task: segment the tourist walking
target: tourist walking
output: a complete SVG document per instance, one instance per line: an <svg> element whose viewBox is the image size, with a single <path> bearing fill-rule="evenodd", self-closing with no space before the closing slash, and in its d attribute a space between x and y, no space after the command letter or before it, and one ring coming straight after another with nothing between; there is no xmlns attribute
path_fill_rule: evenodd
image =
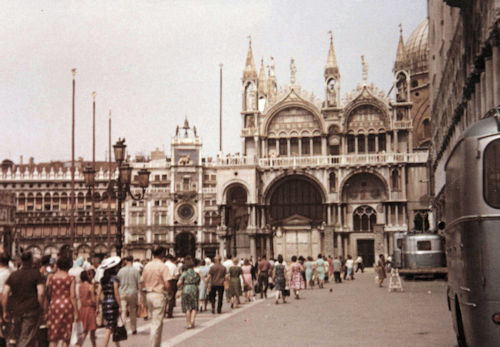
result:
<svg viewBox="0 0 500 347"><path fill-rule="evenodd" d="M87 271L82 271L80 274L80 283L78 286L78 291L80 298L79 320L82 322L84 335L80 342L77 346L82 346L86 338L88 333L90 332L90 340L93 347L96 347L96 331L97 327L96 322L96 300L94 291L94 287L91 283L91 280L89 276Z"/></svg>
<svg viewBox="0 0 500 347"><path fill-rule="evenodd" d="M13 328L14 336L8 338L15 340L14 345L21 347L34 345L42 315L42 311L44 296L44 285L42 276L37 268L33 268L33 260L31 252L26 252L21 255L21 260L22 264L20 269L10 274L4 286L2 306L3 310L3 322L9 322L10 318Z"/></svg>
<svg viewBox="0 0 500 347"><path fill-rule="evenodd" d="M121 303L119 289L119 281L116 276L121 259L117 256L115 256L104 259L99 267L104 272L98 286L97 295L97 306L101 303L101 307L103 318L106 322L104 339L103 344L104 347L108 345L111 335L116 328L121 311ZM119 342L115 342L115 346L119 346ZM102 293L102 302L100 301L101 297Z"/></svg>
<svg viewBox="0 0 500 347"><path fill-rule="evenodd" d="M242 294L241 281L240 277L242 274L242 270L240 266L238 266L239 261L236 256L233 260L233 265L229 269L229 286L228 295L230 299L231 303L231 308L238 308L240 304L240 298L239 298Z"/></svg>
<svg viewBox="0 0 500 347"><path fill-rule="evenodd" d="M175 263L175 257L170 253L166 255L166 260L165 264L168 268L171 277L170 284L170 290L167 296L167 318L173 318L173 310L175 306L176 297L177 289L177 284L179 273L177 266Z"/></svg>
<svg viewBox="0 0 500 347"><path fill-rule="evenodd" d="M364 266L362 257L359 254L355 262L357 266L355 272L357 273L360 269L363 274L364 270Z"/></svg>
<svg viewBox="0 0 500 347"><path fill-rule="evenodd" d="M377 273L378 277L378 283L379 287L383 287L383 282L386 277L385 266L386 266L385 259L385 258L383 254L380 254L377 262L376 269L375 269Z"/></svg>
<svg viewBox="0 0 500 347"><path fill-rule="evenodd" d="M152 317L152 321L150 327L150 347L159 347L161 344L161 340L163 324L163 320L165 313L166 301L167 295L170 291L170 281L172 278L168 268L162 260L166 253L166 249L161 246L157 246L152 252L154 259L144 267L141 279L141 289L145 287L146 293L146 298L148 310Z"/></svg>
<svg viewBox="0 0 500 347"><path fill-rule="evenodd" d="M61 340L63 346L68 346L71 338L72 324L74 321L78 321L78 310L75 292L75 280L74 276L69 275L68 272L72 267L73 263L71 258L67 256L60 256L57 261L57 268L56 272L50 275L47 280L47 288L51 299L47 316L48 340L51 347L56 347Z"/></svg>
<svg viewBox="0 0 500 347"><path fill-rule="evenodd" d="M282 297L283 303L286 303L286 298L283 292L285 291L287 283L287 272L286 265L283 264L283 257L280 253L278 256L277 262L274 266L272 279L275 285L276 295L275 304L279 304L279 298Z"/></svg>
<svg viewBox="0 0 500 347"><path fill-rule="evenodd" d="M316 264L311 256L308 256L305 265L305 273L307 285L312 290L314 286L314 282L313 278L316 267Z"/></svg>
<svg viewBox="0 0 500 347"><path fill-rule="evenodd" d="M126 322L127 310L130 320L130 327L132 331L132 334L137 334L137 320L138 298L138 291L140 279L140 274L133 266L133 256L129 256L124 258L122 268L118 271L117 278L119 281L119 290L121 306L122 318L123 322Z"/></svg>
<svg viewBox="0 0 500 347"><path fill-rule="evenodd" d="M206 260L201 260L199 270L200 278L204 279L200 281L199 294L200 307L199 311L202 312L202 311L206 311L207 303L207 288L208 284L206 279L207 279L210 268L209 264L206 263Z"/></svg>
<svg viewBox="0 0 500 347"><path fill-rule="evenodd" d="M187 329L195 328L195 321L197 310L198 312L199 294L198 286L200 283L200 276L194 269L194 262L191 256L186 256L184 263L184 270L179 279L177 285L178 289L182 289L181 300L182 311L186 316Z"/></svg>
<svg viewBox="0 0 500 347"><path fill-rule="evenodd" d="M241 266L243 281L243 285L244 297L246 298L246 302L250 302L250 293L252 292L253 286L252 266L249 260L250 259L245 259L243 265Z"/></svg>
<svg viewBox="0 0 500 347"><path fill-rule="evenodd" d="M258 264L258 284L260 288L260 294L261 298L266 298L267 300L267 292L269 281L269 276L272 272L272 268L270 262L267 260L266 255L263 255L260 260Z"/></svg>
<svg viewBox="0 0 500 347"><path fill-rule="evenodd" d="M214 256L214 264L210 267L207 279L207 283L210 283L210 291L208 297L211 303L211 307L212 313L215 313L215 307L216 295L218 296L217 301L217 313L221 313L223 301L224 287L224 283L226 275L226 268L221 263L221 256Z"/></svg>
<svg viewBox="0 0 500 347"><path fill-rule="evenodd" d="M300 290L304 289L305 288L304 281L302 275L303 267L299 262L297 256L293 255L291 259L293 263L292 262L291 268L290 289L294 291L295 299L299 299L300 297Z"/></svg>
<svg viewBox="0 0 500 347"><path fill-rule="evenodd" d="M324 265L325 261L323 259L322 254L318 254L318 258L316 261L316 271L317 275L318 283L319 288L323 288L324 284L325 276L325 269Z"/></svg>
<svg viewBox="0 0 500 347"><path fill-rule="evenodd" d="M347 258L346 263L347 273L347 277L351 279L352 280L354 280L354 261L351 256L352 255L348 255Z"/></svg>
<svg viewBox="0 0 500 347"><path fill-rule="evenodd" d="M342 263L337 255L335 257L332 263L333 267L333 272L336 284L337 283L341 283L342 281L341 275L342 267Z"/></svg>

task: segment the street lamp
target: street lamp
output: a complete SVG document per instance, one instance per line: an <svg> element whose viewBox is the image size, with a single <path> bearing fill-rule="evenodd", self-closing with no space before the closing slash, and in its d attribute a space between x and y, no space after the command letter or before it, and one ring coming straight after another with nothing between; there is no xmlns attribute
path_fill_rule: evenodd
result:
<svg viewBox="0 0 500 347"><path fill-rule="evenodd" d="M116 251L117 255L121 257L121 252L123 244L122 227L122 204L126 199L128 194L133 200L141 200L144 198L146 189L149 185L149 179L150 171L144 168L138 171L138 185L143 191L135 194L130 189L132 182L132 172L133 168L125 161L125 151L126 147L125 143L125 139L119 139L113 147L116 161L118 165L119 173L116 180L111 180L107 188L108 195L109 195L117 199L117 222ZM88 166L83 171L85 183L89 189L89 193L95 185L95 170L92 166ZM92 196L92 199L98 199L103 200L103 198L97 198L97 196Z"/></svg>

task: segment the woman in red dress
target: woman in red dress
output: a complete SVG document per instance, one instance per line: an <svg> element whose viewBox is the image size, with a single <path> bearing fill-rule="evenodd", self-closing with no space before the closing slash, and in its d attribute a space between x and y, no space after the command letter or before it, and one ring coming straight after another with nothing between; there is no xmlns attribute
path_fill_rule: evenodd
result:
<svg viewBox="0 0 500 347"><path fill-rule="evenodd" d="M96 347L96 327L97 329L96 320L96 303L94 291L94 287L91 283L88 273L86 271L82 271L80 275L81 282L78 287L78 291L80 299L81 305L79 312L79 316L81 323L82 321L84 335L80 344L76 346L82 346L87 336L88 332L90 332L90 340L93 347Z"/></svg>
<svg viewBox="0 0 500 347"><path fill-rule="evenodd" d="M47 317L48 339L51 347L56 347L61 340L63 347L68 346L71 338L72 322L78 320L78 312L75 293L75 278L67 273L72 265L72 261L70 257L62 256L57 261L57 271L49 276L47 280L47 287L49 291L51 299Z"/></svg>

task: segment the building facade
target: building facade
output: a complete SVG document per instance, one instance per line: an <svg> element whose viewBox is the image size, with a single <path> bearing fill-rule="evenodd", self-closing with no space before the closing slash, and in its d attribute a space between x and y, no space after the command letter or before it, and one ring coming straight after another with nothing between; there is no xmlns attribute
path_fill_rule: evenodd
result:
<svg viewBox="0 0 500 347"><path fill-rule="evenodd" d="M436 221L444 218L445 203L444 198L445 182L445 164L453 148L465 130L479 120L496 114L500 107L500 3L494 0L468 1L434 1L428 0L429 24L429 56L431 89L430 99L432 118L432 167L434 183L433 188L435 200Z"/></svg>
<svg viewBox="0 0 500 347"><path fill-rule="evenodd" d="M250 42L242 79L242 149L239 155L220 155L213 160L201 157L202 143L195 128L186 120L171 139L171 153L155 149L149 157L137 156L130 162L136 171L146 167L151 172L150 184L142 201L127 199L124 205L124 252L138 258L149 258L151 246L162 245L175 255L200 257L231 254L239 257L282 254L288 259L293 255L314 256L318 254L362 256L366 265L371 266L379 253L391 254L394 234L414 229L426 231L430 199L428 149L430 134L427 27L426 20L404 41L401 33L394 66L394 84L390 91L382 91L368 81L368 63L362 58L363 73L358 87L341 98L341 77L332 37L329 44L323 79L324 94L321 99L302 89L296 78L296 63L291 59L289 83L279 86L272 57L266 72L263 60L257 73ZM70 173L66 163L18 165L4 160L0 186L16 193L16 230L22 247L40 253L54 253L56 248L70 241L68 213ZM84 184L80 162L76 176L76 225L75 246L83 254L91 248L89 225L91 199ZM115 201L109 204L99 203L96 209L96 225L92 246L103 253L112 253L116 230ZM98 171L98 192L104 194L110 176L104 164ZM116 168L112 168L112 176L116 176Z"/></svg>
<svg viewBox="0 0 500 347"><path fill-rule="evenodd" d="M75 188L74 231L72 236L71 229L71 162L35 163L31 157L28 164L23 164L21 159L18 165L9 160L4 160L1 165L0 182L0 188L3 193L12 193L15 197L15 232L13 236L15 241L13 253L17 254L24 250L30 250L36 257L48 254L56 255L61 247L65 245L74 247L78 254L89 257L93 248L95 255L101 257L109 253L114 246L116 230L116 201L110 198L99 202L95 202L95 224L92 237L92 217L91 213L92 201L91 196L83 181L83 168L85 164L81 159L76 162L75 169ZM98 199L106 196L106 189L109 178L109 164L104 162L96 163L98 171L96 193ZM115 170L112 165L113 175Z"/></svg>

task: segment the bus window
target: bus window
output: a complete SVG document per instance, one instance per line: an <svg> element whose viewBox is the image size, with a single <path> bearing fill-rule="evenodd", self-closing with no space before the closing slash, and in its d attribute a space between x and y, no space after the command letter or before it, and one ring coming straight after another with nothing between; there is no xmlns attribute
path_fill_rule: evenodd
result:
<svg viewBox="0 0 500 347"><path fill-rule="evenodd" d="M484 164L483 182L483 192L485 201L491 206L495 208L500 208L500 140L495 140L487 146L484 152L484 156L483 160Z"/></svg>
<svg viewBox="0 0 500 347"><path fill-rule="evenodd" d="M417 250L420 251L430 251L431 249L431 241L417 241Z"/></svg>

